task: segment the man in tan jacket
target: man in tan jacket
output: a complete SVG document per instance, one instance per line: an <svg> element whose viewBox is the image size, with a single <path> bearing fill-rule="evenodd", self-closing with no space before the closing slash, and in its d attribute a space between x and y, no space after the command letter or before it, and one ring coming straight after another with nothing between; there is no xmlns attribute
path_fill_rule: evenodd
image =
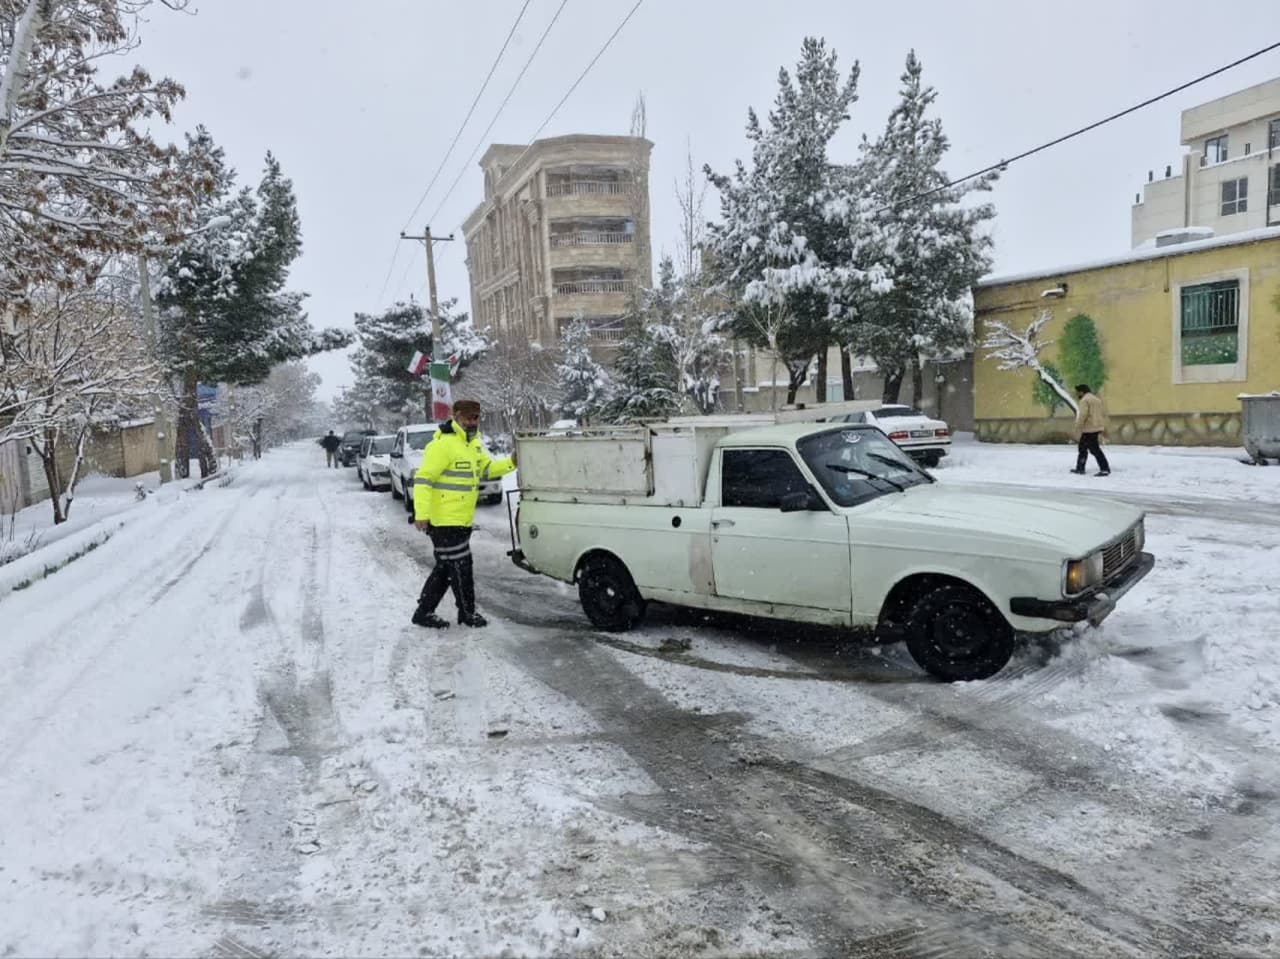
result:
<svg viewBox="0 0 1280 959"><path fill-rule="evenodd" d="M1092 453L1099 467L1097 476L1104 477L1110 475L1109 463L1101 448L1100 437L1106 430L1107 424L1105 409L1102 400L1092 392L1088 384L1080 384L1075 387L1079 402L1075 425L1079 434L1077 463L1073 473L1084 475L1088 454Z"/></svg>

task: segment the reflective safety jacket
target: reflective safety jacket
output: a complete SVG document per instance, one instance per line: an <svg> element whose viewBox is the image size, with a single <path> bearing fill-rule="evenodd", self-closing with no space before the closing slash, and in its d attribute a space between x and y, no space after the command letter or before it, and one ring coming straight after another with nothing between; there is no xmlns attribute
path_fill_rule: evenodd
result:
<svg viewBox="0 0 1280 959"><path fill-rule="evenodd" d="M484 447L478 430L468 442L464 429L453 419L442 422L425 450L413 486L414 515L417 521L429 520L434 527L467 527L472 526L480 481L498 478L516 469L510 458L492 459Z"/></svg>

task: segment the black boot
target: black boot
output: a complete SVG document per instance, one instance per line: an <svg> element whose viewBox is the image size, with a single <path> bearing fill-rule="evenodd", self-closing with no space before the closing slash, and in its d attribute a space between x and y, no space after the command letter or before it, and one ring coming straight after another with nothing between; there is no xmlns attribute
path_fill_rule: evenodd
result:
<svg viewBox="0 0 1280 959"><path fill-rule="evenodd" d="M444 619L433 612L427 610L419 606L413 615L411 621L414 625L424 627L440 629L449 627L449 623Z"/></svg>
<svg viewBox="0 0 1280 959"><path fill-rule="evenodd" d="M483 627L487 625L487 620L475 610L475 595L472 560L469 555L454 564L454 574L451 581L458 610L458 624L473 627Z"/></svg>

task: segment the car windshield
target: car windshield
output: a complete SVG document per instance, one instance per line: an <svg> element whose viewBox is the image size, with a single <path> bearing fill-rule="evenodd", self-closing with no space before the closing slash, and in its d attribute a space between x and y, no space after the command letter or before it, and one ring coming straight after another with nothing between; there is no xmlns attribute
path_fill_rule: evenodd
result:
<svg viewBox="0 0 1280 959"><path fill-rule="evenodd" d="M365 434L358 431L345 433L342 439L342 443L358 446L364 438Z"/></svg>
<svg viewBox="0 0 1280 959"><path fill-rule="evenodd" d="M394 436L376 437L370 442L368 454L386 454L390 452L394 445Z"/></svg>
<svg viewBox="0 0 1280 959"><path fill-rule="evenodd" d="M423 450L430 440L433 434L427 431L406 433L406 444L410 449L417 450Z"/></svg>
<svg viewBox="0 0 1280 959"><path fill-rule="evenodd" d="M901 417L923 417L927 415L920 410L909 407L884 407L874 411L873 416L878 419Z"/></svg>
<svg viewBox="0 0 1280 959"><path fill-rule="evenodd" d="M933 482L931 477L916 466L896 445L874 429L845 427L812 435L798 441L799 452L813 474L837 506L853 506L885 494L897 494L910 487Z"/></svg>

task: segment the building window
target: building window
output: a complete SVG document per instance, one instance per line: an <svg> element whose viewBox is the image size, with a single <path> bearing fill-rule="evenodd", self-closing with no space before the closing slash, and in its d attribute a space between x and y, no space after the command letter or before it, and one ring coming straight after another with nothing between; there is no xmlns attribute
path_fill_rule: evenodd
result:
<svg viewBox="0 0 1280 959"><path fill-rule="evenodd" d="M1223 181L1221 185L1221 215L1225 216L1247 212L1248 177Z"/></svg>
<svg viewBox="0 0 1280 959"><path fill-rule="evenodd" d="M1207 164L1221 163L1228 159L1228 136L1226 134L1206 140L1204 150L1204 156Z"/></svg>
<svg viewBox="0 0 1280 959"><path fill-rule="evenodd" d="M1269 134L1268 141L1269 149L1273 150L1280 149L1280 118L1269 121Z"/></svg>
<svg viewBox="0 0 1280 959"><path fill-rule="evenodd" d="M1280 205L1280 164L1271 167L1270 174L1268 196L1268 206Z"/></svg>
<svg viewBox="0 0 1280 959"><path fill-rule="evenodd" d="M1195 366L1237 364L1239 354L1240 280L1224 281L1181 287L1181 320L1180 324L1181 360L1183 366Z"/></svg>

